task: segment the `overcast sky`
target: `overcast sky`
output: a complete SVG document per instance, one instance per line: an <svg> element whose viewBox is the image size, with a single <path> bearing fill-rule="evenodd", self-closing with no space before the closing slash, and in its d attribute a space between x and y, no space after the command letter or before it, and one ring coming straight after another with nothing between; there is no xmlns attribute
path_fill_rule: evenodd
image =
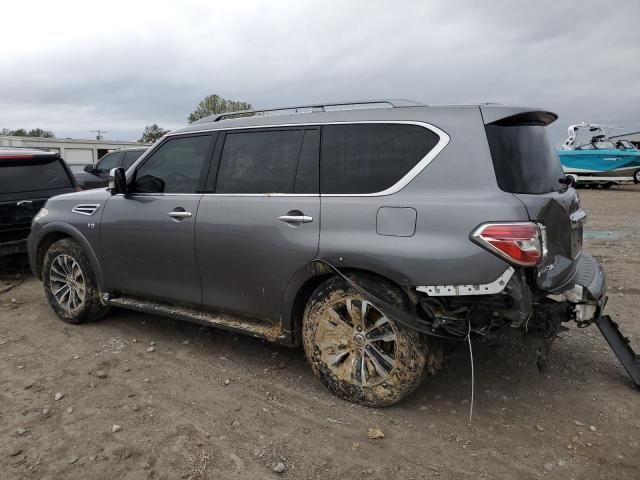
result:
<svg viewBox="0 0 640 480"><path fill-rule="evenodd" d="M204 95L216 93L227 98L251 102L256 108L330 100L377 98L407 98L433 104L487 101L541 106L561 115L553 128L553 140L561 142L568 124L583 121L622 124L620 132L640 130L640 0L592 1L579 0L529 1L343 1L209 1L145 2L132 0L3 2L0 32L0 128L43 128L53 130L58 137L89 138L93 129L108 130L108 139L137 140L146 124L157 123L166 128L181 127Z"/></svg>

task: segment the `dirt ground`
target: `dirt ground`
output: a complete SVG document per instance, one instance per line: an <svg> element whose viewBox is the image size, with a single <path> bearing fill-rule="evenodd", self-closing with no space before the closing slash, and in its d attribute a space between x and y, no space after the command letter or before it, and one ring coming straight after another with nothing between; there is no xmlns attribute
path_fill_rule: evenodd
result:
<svg viewBox="0 0 640 480"><path fill-rule="evenodd" d="M491 478L547 479L640 479L640 397L595 326L567 331L555 343L547 373L537 373L534 352L517 344L475 343L476 399L472 424L468 422L471 380L468 353L464 347L454 351L440 375L426 380L413 396L392 408L372 409L346 403L328 393L307 367L302 351L274 346L254 339L138 313L114 311L101 322L79 326L64 325L47 306L41 285L33 277L9 278L9 270L0 282L0 291L18 285L0 294L0 479L87 479L92 478L159 479L295 478L328 480L349 478L448 479ZM640 292L640 187L615 187L610 190L580 190L581 199L589 216L585 247L603 261L609 276L609 312L640 351L640 324L636 315ZM384 439L368 440L368 428L381 428Z"/></svg>

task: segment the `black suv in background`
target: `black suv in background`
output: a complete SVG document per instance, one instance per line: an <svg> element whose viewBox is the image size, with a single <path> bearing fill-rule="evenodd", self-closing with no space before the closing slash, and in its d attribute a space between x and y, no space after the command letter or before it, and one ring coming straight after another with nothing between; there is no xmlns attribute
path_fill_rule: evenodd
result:
<svg viewBox="0 0 640 480"><path fill-rule="evenodd" d="M135 148L131 149L124 149L111 152L102 157L96 165L86 165L83 172L75 173L76 180L79 186L83 189L88 189L106 187L108 183L108 175L111 169L123 167L126 170L148 149L144 148Z"/></svg>
<svg viewBox="0 0 640 480"><path fill-rule="evenodd" d="M32 219L50 197L79 190L70 170L58 153L18 148L0 147L0 257L26 251L26 245L25 241L30 231Z"/></svg>

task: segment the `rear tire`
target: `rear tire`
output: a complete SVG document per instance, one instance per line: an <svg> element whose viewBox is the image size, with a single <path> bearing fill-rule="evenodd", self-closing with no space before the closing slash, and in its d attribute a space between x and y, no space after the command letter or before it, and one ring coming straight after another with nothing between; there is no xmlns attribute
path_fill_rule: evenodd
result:
<svg viewBox="0 0 640 480"><path fill-rule="evenodd" d="M635 184L640 184L640 169L639 169L635 171L633 175L633 180Z"/></svg>
<svg viewBox="0 0 640 480"><path fill-rule="evenodd" d="M79 243L69 237L53 243L45 254L42 271L44 290L50 305L59 318L68 323L75 324L97 320L103 317L109 311L109 307L101 302L100 293L95 280L95 276L88 257L86 253Z"/></svg>
<svg viewBox="0 0 640 480"><path fill-rule="evenodd" d="M420 384L426 367L433 371L442 361L442 350L435 347L432 355L427 355L426 339L419 333L399 325L365 300L340 277L332 277L320 285L314 292L308 302L304 313L302 330L304 350L314 372L330 391L348 401L374 407L387 406L398 402L407 396ZM406 310L406 300L402 292L393 286L383 285L385 300Z"/></svg>

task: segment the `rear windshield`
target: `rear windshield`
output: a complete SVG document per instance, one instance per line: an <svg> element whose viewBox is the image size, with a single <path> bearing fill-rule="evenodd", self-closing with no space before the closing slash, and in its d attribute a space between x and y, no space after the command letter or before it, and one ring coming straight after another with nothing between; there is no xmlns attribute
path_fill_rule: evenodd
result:
<svg viewBox="0 0 640 480"><path fill-rule="evenodd" d="M560 190L565 187L559 181L564 175L558 155L548 139L546 134L545 127L527 125L507 126L490 124L485 126L498 184L503 191L514 193L537 194Z"/></svg>
<svg viewBox="0 0 640 480"><path fill-rule="evenodd" d="M68 175L59 158L46 158L44 159L0 159L0 193L13 193L31 191L36 191L68 188L72 187L72 182Z"/></svg>

